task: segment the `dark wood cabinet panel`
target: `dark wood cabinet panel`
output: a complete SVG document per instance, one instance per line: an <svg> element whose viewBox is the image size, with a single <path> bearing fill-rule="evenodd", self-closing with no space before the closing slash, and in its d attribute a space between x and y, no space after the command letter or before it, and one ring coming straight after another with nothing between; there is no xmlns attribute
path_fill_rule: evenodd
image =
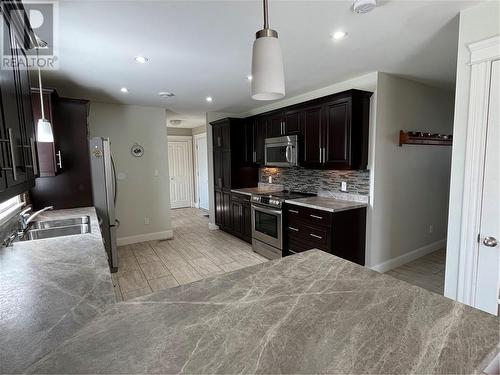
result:
<svg viewBox="0 0 500 375"><path fill-rule="evenodd" d="M232 185L232 161L231 159L232 155L231 151L224 150L221 154L222 162L222 188L225 189L231 189Z"/></svg>
<svg viewBox="0 0 500 375"><path fill-rule="evenodd" d="M231 233L236 236L250 243L251 243L251 208L249 196L244 195L236 193L231 193L231 198L232 229Z"/></svg>
<svg viewBox="0 0 500 375"><path fill-rule="evenodd" d="M283 126L284 122L281 113L277 113L268 117L267 124L266 136L267 138L278 137L282 136L284 134L283 130Z"/></svg>
<svg viewBox="0 0 500 375"><path fill-rule="evenodd" d="M246 120L244 124L245 129L244 134L245 139L244 142L244 151L243 164L250 165L254 163L254 125L252 120Z"/></svg>
<svg viewBox="0 0 500 375"><path fill-rule="evenodd" d="M284 115L284 128L285 134L289 135L290 134L300 134L301 132L301 120L300 122L302 111L300 110L293 110L291 111L286 111Z"/></svg>
<svg viewBox="0 0 500 375"><path fill-rule="evenodd" d="M88 102L83 100L59 98L53 113L55 126L54 127L54 137L59 139L59 163L62 169L56 176L36 179L35 187L30 190L30 199L35 209L39 209L52 204L55 209L63 209L92 206L92 196L89 149L88 140L88 126L87 122Z"/></svg>
<svg viewBox="0 0 500 375"><path fill-rule="evenodd" d="M222 216L223 210L223 204L222 191L218 190L215 190L215 199L214 203L215 207L215 224L222 228L223 226L223 214Z"/></svg>
<svg viewBox="0 0 500 375"><path fill-rule="evenodd" d="M254 162L260 165L264 165L265 161L265 139L267 136L267 118L263 117L258 117L254 122L254 151L255 153Z"/></svg>
<svg viewBox="0 0 500 375"><path fill-rule="evenodd" d="M328 167L332 167L340 169L350 168L351 164L351 120L350 116L351 108L351 100L349 100L325 104L324 109L325 117L323 133L324 141L324 155L323 164Z"/></svg>
<svg viewBox="0 0 500 375"><path fill-rule="evenodd" d="M310 167L317 167L321 166L322 134L321 134L323 115L323 106L320 105L304 109L303 114L303 126L302 126L304 145L303 158L302 165Z"/></svg>
<svg viewBox="0 0 500 375"><path fill-rule="evenodd" d="M250 243L252 242L252 232L251 211L251 206L250 202L244 202L242 205L242 220L243 232L243 236L246 241Z"/></svg>
<svg viewBox="0 0 500 375"><path fill-rule="evenodd" d="M222 208L223 222L223 226L226 230L231 231L232 231L233 227L231 211L231 192L222 191L222 202L223 200Z"/></svg>
<svg viewBox="0 0 500 375"><path fill-rule="evenodd" d="M316 248L359 264L364 265L365 261L366 210L366 208L362 208L332 213L325 211L308 208L291 204L287 204L284 208L284 247L283 256Z"/></svg>
<svg viewBox="0 0 500 375"><path fill-rule="evenodd" d="M234 194L231 201L232 226L232 229L235 235L240 236L241 236L243 232L242 227L242 204L240 200L236 199L234 199Z"/></svg>

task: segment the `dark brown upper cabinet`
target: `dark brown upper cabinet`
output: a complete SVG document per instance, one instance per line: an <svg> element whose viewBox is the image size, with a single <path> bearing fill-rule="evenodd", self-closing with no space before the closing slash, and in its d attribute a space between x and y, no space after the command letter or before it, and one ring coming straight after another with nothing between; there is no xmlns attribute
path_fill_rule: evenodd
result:
<svg viewBox="0 0 500 375"><path fill-rule="evenodd" d="M10 66L5 66L0 69L0 202L27 191L34 185L35 178L38 173L38 164L36 153L35 135L31 110L30 82L29 71L24 68L28 65L26 54L28 49L32 48L31 41L35 37L28 25L27 18L20 2L13 3L1 2L1 15L4 19L4 32L3 41L8 44L3 46L3 50L9 53L11 58L3 60L10 62Z"/></svg>
<svg viewBox="0 0 500 375"><path fill-rule="evenodd" d="M323 105L316 105L304 109L301 114L303 125L302 127L303 131L303 157L301 161L302 166L306 167L317 168L321 167L322 163L322 133L323 109Z"/></svg>
<svg viewBox="0 0 500 375"><path fill-rule="evenodd" d="M350 90L340 93L298 104L280 110L267 113L253 117L255 150L255 164L264 165L264 144L265 138L277 137L285 135L296 134L300 135L300 162L303 167L346 170L353 169L366 169L368 157L369 107L372 93L359 90Z"/></svg>

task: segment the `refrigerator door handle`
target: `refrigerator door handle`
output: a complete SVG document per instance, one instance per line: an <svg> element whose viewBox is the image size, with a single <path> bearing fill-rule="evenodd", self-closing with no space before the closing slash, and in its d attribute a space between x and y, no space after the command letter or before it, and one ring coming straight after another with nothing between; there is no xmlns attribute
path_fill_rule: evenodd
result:
<svg viewBox="0 0 500 375"><path fill-rule="evenodd" d="M117 194L118 193L117 188L117 181L116 170L114 161L112 153L110 151L110 156L112 169L113 177L113 198L115 206L116 206Z"/></svg>

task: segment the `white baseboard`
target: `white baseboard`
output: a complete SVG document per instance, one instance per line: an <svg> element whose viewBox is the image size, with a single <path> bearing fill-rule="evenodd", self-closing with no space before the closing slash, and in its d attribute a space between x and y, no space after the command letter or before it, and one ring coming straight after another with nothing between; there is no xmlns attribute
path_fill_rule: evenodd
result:
<svg viewBox="0 0 500 375"><path fill-rule="evenodd" d="M433 252L446 247L446 239L443 239L430 244L407 253L374 266L370 266L371 269L381 273L383 273L412 261Z"/></svg>
<svg viewBox="0 0 500 375"><path fill-rule="evenodd" d="M150 241L155 240L160 240L169 239L173 238L173 230L166 230L168 231L157 232L132 236L117 238L117 245L120 246Z"/></svg>
<svg viewBox="0 0 500 375"><path fill-rule="evenodd" d="M218 230L219 228L216 224L210 223L208 225L209 230Z"/></svg>
<svg viewBox="0 0 500 375"><path fill-rule="evenodd" d="M199 208L199 204L198 203L194 203L194 206L195 208Z"/></svg>

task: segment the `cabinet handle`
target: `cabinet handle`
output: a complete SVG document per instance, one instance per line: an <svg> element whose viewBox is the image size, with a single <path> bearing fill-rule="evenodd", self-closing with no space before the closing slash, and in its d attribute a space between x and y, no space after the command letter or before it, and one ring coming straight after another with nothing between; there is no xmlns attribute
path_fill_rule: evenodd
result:
<svg viewBox="0 0 500 375"><path fill-rule="evenodd" d="M293 254L297 254L298 253L290 249L289 250L288 249L289 253Z"/></svg>
<svg viewBox="0 0 500 375"><path fill-rule="evenodd" d="M310 236L311 236L318 239L323 239L323 237L316 235L311 233Z"/></svg>
<svg viewBox="0 0 500 375"><path fill-rule="evenodd" d="M15 159L15 151L13 138L12 133L12 129L10 128L8 128L8 139L9 141L12 166L13 180L16 181L17 181L17 169Z"/></svg>
<svg viewBox="0 0 500 375"><path fill-rule="evenodd" d="M323 163L322 157L323 155L322 148L320 148L319 151L319 159L320 163Z"/></svg>
<svg viewBox="0 0 500 375"><path fill-rule="evenodd" d="M62 170L62 157L60 149L56 154L56 155L58 158L57 166Z"/></svg>
<svg viewBox="0 0 500 375"><path fill-rule="evenodd" d="M31 148L32 158L33 171L34 175L37 175L38 173L38 161L36 151L34 138L30 138L30 144Z"/></svg>
<svg viewBox="0 0 500 375"><path fill-rule="evenodd" d="M299 232L299 229L292 227L289 226L288 228L293 231L298 232Z"/></svg>
<svg viewBox="0 0 500 375"><path fill-rule="evenodd" d="M218 182L219 188L222 188L222 178L218 178Z"/></svg>
<svg viewBox="0 0 500 375"><path fill-rule="evenodd" d="M253 151L253 162L256 163L256 151Z"/></svg>
<svg viewBox="0 0 500 375"><path fill-rule="evenodd" d="M217 138L217 143L218 147L221 147L222 143L221 141L221 137L219 135Z"/></svg>
<svg viewBox="0 0 500 375"><path fill-rule="evenodd" d="M289 208L288 212L296 214L299 214L299 211L290 209Z"/></svg>
<svg viewBox="0 0 500 375"><path fill-rule="evenodd" d="M311 214L310 213L310 217L321 220L323 219L323 217Z"/></svg>

